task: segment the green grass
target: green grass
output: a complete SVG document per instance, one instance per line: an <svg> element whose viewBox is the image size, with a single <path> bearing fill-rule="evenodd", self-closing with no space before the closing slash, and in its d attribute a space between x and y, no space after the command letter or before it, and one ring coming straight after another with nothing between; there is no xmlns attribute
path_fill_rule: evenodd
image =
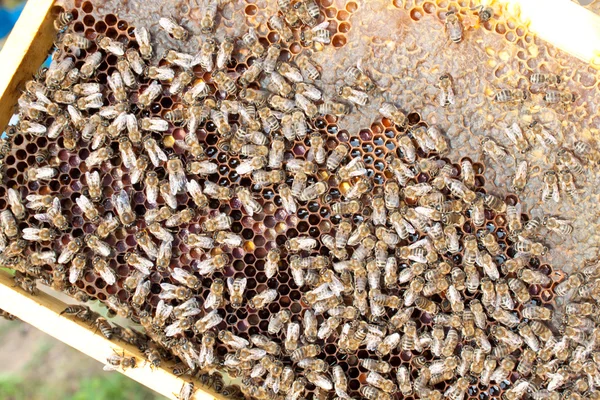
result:
<svg viewBox="0 0 600 400"><path fill-rule="evenodd" d="M15 376L6 376L0 375L0 399L5 400L31 400L35 399L44 400L137 400L159 400L164 398L157 394L143 387L136 382L116 372L112 372L101 376L85 379L79 382L79 387L75 393L64 393L64 389L53 386L49 387L45 385L37 385L32 382L27 382L23 379Z"/></svg>
<svg viewBox="0 0 600 400"><path fill-rule="evenodd" d="M147 389L142 387L136 382L118 373L107 373L106 376L87 379L80 382L80 386L78 391L67 399L71 400L87 400L91 399L98 400L113 400L117 399L126 400L138 400L161 399L162 397Z"/></svg>

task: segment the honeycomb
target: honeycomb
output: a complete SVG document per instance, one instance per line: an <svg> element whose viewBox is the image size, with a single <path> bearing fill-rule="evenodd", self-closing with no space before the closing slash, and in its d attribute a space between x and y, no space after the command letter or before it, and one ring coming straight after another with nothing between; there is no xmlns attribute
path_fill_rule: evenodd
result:
<svg viewBox="0 0 600 400"><path fill-rule="evenodd" d="M262 333L284 347L287 336L286 328L269 334L271 320L282 311L289 311L290 320L303 326L308 311L315 307L306 294L326 280L327 272L310 269L305 275L306 284L299 287L290 265L297 253L289 250L290 240L307 237L316 239L316 247L300 252L301 257L324 255L332 264L341 261L324 242L325 235L336 237L346 221L353 229L374 216L373 199L385 194L385 187L398 179L391 170L391 160L399 159L410 164L414 184L435 184L440 172L416 167L425 159L440 161L449 179L464 179L463 162L471 162L475 175L472 191L481 195L494 194L504 205L523 205L522 223L550 213L572 220L573 234L556 240L553 233L543 240L551 249L544 257L528 257L525 266L545 277L526 285L532 304L554 311L553 333L563 335L566 323L561 320L569 299L554 291L579 266L565 260L593 258L595 234L585 224L595 225L598 215L577 216L579 209L596 198L592 166L576 177L582 202L563 200L558 205L539 204L543 172L557 167L552 154L537 147L521 157L531 163L530 181L519 197L507 193L514 167L510 162L497 163L482 156L480 138L486 135L508 146L501 124L536 120L560 130L560 142L571 149L579 139L591 142L598 121L592 115L597 71L589 69L576 70L577 62L538 40L516 21L504 18L500 9L492 20L480 24L472 12L473 2L355 2L321 1L319 21L327 21L332 45L304 45L296 28L293 40L282 48L279 61L295 62L300 54L310 54L322 76L316 83L328 99L335 99L346 70L359 60L379 89L369 94L369 103L339 118L325 113L308 121L309 131L321 136L328 156L341 144L348 145L348 160L361 158L370 186L360 199L360 212L339 216L331 206L345 200L361 179L341 180L323 165L307 178L308 185L326 181L327 193L299 203L295 213L287 213L278 184L259 186L251 175L241 176L236 170L248 157L231 152L229 138L219 133L218 124L210 118L200 124L196 134L207 158L216 164L217 173L193 177L203 186L207 180L225 188L247 187L263 209L251 215L236 195L226 200L213 199L201 210L184 190L176 195L177 211L197 208L197 215L173 231L172 255L166 268L153 267L148 277L151 292L140 308L131 307L133 292L123 285L134 270L124 257L128 253L144 254L135 235L146 228L145 216L168 203L161 193L153 206L142 181L132 185L131 169L124 165L116 138L108 143L114 155L100 166L89 169L85 162L93 151L88 142L78 139L75 147L67 145L65 135L55 139L33 136L17 126L9 138L11 149L5 157L5 185L0 188L0 210L9 209L8 188L16 189L22 199L33 194L58 196L70 226L53 240L31 243L23 253L54 251L59 255L73 239L86 237L97 229L75 201L89 190L85 172L97 169L102 175L102 202L96 205L101 215L118 214L112 196L126 190L137 220L129 227L120 226L104 240L113 250L107 264L116 275L116 283L108 284L90 265L94 253L86 246L82 251L88 263L84 275L71 286L58 265L44 265L41 272L28 267L22 260L3 260L18 271L17 280L26 288L35 277L59 290L107 303L115 297L125 307L108 306L138 323L155 314L164 283L181 284L171 276L176 266L194 274L194 263L225 253L229 261L223 269L200 277L200 286L192 293L200 305L206 302L215 279L248 278L242 306L234 309L231 289L224 290L229 303L217 310L222 319L214 332L227 331L246 339ZM77 69L97 48L98 34L137 49L133 22L149 28L155 48L152 64L167 65L161 58L169 48L194 53L206 37L200 30L201 10L183 2L149 2L143 7L135 1L117 13L116 2L77 1L64 5L75 16L67 31L94 41L87 50L64 48L53 55L57 58L74 57ZM413 383L420 377L425 366L440 360L428 338L440 324L445 338L456 328L462 338L450 355L462 356L464 347L482 345L465 333L464 321L446 320L456 308L445 289L428 296L440 311L433 313L415 308L408 317L414 322L421 349L404 341L382 357L366 343L350 350L340 344L345 327L356 333L359 327L349 318L343 318L330 336L315 340L321 350L314 357L328 364L328 379L333 380L332 367L339 366L347 378L347 395L351 398L370 398L363 389L372 386L373 375L360 363L366 358L388 362L393 371L382 375L396 383L397 367L405 366ZM516 240L508 226L509 218L501 206L495 211L486 205L483 225L475 226L467 206L448 217L458 218L459 250L438 255L452 267L464 266L464 237L476 236L480 253L486 251L482 238L489 231L501 249L493 258L505 281L519 276L505 265L517 255ZM220 43L226 35L242 37L248 26L255 27L264 46L279 42L279 33L268 30L267 17L278 9L272 4L235 1L224 5L217 18L216 40ZM567 369L543 371L541 358L533 375L510 370L500 379L485 383L479 374L467 375L466 399L500 399L525 378L532 384L528 391L541 397L545 387ZM577 91L579 99L566 110L541 106L528 80L531 72L539 71L559 73L569 90ZM242 237L242 245L217 247L206 253L186 245L187 235L204 233L203 223L222 212L232 219L230 231ZM224 386L219 374L202 375L203 384L219 388L233 398L243 393L248 398L284 398L259 388L271 378L265 373L249 380L247 370L227 366L229 375L244 377L242 388ZM151 134L168 154L181 158L187 166L194 157L177 143L186 136L185 126L169 124L168 132ZM185 364L180 343L190 343L198 350L207 336L187 328L173 340L149 330L147 334ZM414 394L374 392L385 398L434 398L457 386L457 375L446 379L437 375L427 389L414 387ZM133 105L130 111L139 118L163 117L182 106L181 96L163 92L146 110ZM202 39L183 43L162 33L150 15L171 15L182 18L191 35ZM445 155L422 147L415 134L437 126L450 141L451 151ZM459 55L447 42L443 21L448 10L457 11L465 28ZM313 161L311 134L286 142L284 164L299 160ZM511 88L531 89L532 99L518 107L494 104L489 100L497 90ZM398 310L387 306L379 317L372 317L369 310L358 318L369 324L370 339L377 341L377 329L391 336L390 320ZM225 67L231 76L239 76L257 61L250 52L236 46L233 60ZM459 104L439 107L438 77L449 72ZM407 125L397 124L377 112L383 101L393 102L406 111ZM119 58L109 54L99 66L92 80L106 86ZM59 175L47 181L25 179L29 167L37 165L56 167ZM275 300L259 311L249 306L247 301L272 288L278 293ZM490 317L483 328L492 338L498 366L504 357L502 343L491 331L498 323ZM300 398L335 398L334 394L316 386L312 377ZM241 355L219 338L214 351L221 363ZM415 278L401 284L381 287L382 293L404 299ZM281 249L281 260L274 278L267 274L267 256L272 249ZM289 353L279 356L284 365L293 367L296 378L309 375ZM398 244L406 247L430 237L426 229L418 229ZM362 295L344 287L338 304L360 308L354 298ZM415 264L391 249L387 255L398 260L399 272L407 273ZM196 66L194 76L207 82L211 93L217 92L212 74ZM481 291L458 290L465 306L475 299L485 303ZM128 97L134 104L151 81L141 76L139 86ZM20 230L41 225L30 211L18 226ZM432 260L424 284L433 284L439 264ZM580 365L569 365L571 379L586 378ZM403 203L410 210L423 205L415 197L405 196ZM170 177L164 164L154 169L160 182ZM520 300L511 315L527 322ZM447 200L460 198L444 184L440 190ZM416 148L416 162L410 163L406 139ZM566 339L568 352L575 351L579 335ZM351 258L362 245L342 246ZM521 359L524 345L509 351L516 360ZM319 328L331 320L323 313L316 316ZM582 304L591 294L569 292ZM356 274L338 274L358 287ZM118 104L114 95L106 96L104 107ZM232 113L228 122L236 127L242 122ZM287 173L285 184L294 185L293 174ZM218 92L215 100L235 100ZM466 64L480 65L475 72L464 68ZM588 330L590 340L597 341L595 331ZM49 127L54 120L49 116L42 124ZM208 314L203 308L194 321ZM585 274L595 279L593 267ZM404 45L390 44L388 37ZM520 330L507 324L513 334ZM261 88L262 81L249 87ZM569 358L553 354L556 360ZM156 247L162 243L152 236Z"/></svg>

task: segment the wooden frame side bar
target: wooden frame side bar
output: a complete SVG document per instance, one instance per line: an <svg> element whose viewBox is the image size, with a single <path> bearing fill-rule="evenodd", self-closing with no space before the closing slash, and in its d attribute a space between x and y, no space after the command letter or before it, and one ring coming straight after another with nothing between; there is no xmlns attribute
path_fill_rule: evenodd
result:
<svg viewBox="0 0 600 400"><path fill-rule="evenodd" d="M136 356L138 366L124 371L119 369L121 373L170 399L176 399L183 385L191 380L175 376L171 373L174 363L162 361L160 368L151 368L150 364L145 362L145 357L136 347L118 340L108 340L98 332L94 332L91 326L70 316L60 314L68 305L41 290L37 296L32 296L15 286L12 277L4 271L0 271L0 308L14 315L20 319L68 345L105 364L108 356L124 352L126 356ZM194 381L196 390L193 400L227 400L224 396L202 386L198 381Z"/></svg>
<svg viewBox="0 0 600 400"><path fill-rule="evenodd" d="M47 58L49 50L55 38L55 34L51 12L55 0L29 0L24 8L21 15L13 29L0 53L0 132L4 131L14 112L14 108L25 82L29 80Z"/></svg>

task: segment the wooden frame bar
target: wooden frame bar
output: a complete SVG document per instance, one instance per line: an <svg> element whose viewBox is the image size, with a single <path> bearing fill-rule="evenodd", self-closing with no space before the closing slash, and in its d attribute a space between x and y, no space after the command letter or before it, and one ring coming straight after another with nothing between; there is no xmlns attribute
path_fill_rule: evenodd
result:
<svg viewBox="0 0 600 400"><path fill-rule="evenodd" d="M68 305L46 293L41 291L35 296L31 296L20 288L15 286L12 277L4 271L0 271L0 308L83 353L105 364L108 356L124 352L126 356L136 356L138 366L124 371L119 369L122 374L171 399L176 399L184 383L191 381L176 376L171 373L174 364L171 362L162 362L160 368L151 368L150 364L144 362L145 356L135 347L119 340L108 340L89 325L71 316L60 314ZM199 382L195 380L195 400L226 400L225 397L201 386Z"/></svg>
<svg viewBox="0 0 600 400"><path fill-rule="evenodd" d="M0 102L0 132L4 130L13 115L15 106L26 81L30 79L47 57L55 36L51 11L55 0L30 0L26 5L0 53Z"/></svg>

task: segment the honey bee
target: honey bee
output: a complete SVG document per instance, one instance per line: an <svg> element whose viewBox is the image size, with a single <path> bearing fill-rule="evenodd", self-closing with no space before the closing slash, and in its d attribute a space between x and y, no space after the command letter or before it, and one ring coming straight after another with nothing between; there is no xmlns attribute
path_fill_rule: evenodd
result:
<svg viewBox="0 0 600 400"><path fill-rule="evenodd" d="M461 42L463 37L463 26L461 21L458 17L455 11L448 11L446 14L445 28L449 38L452 42L457 43Z"/></svg>
<svg viewBox="0 0 600 400"><path fill-rule="evenodd" d="M140 54L137 49L132 48L128 48L125 55L130 67L137 75L141 76L145 74L147 67L144 60Z"/></svg>
<svg viewBox="0 0 600 400"><path fill-rule="evenodd" d="M223 297L224 288L224 284L223 280L219 279L215 279L211 284L209 293L204 304L204 309L215 309L219 308L225 304L225 301Z"/></svg>
<svg viewBox="0 0 600 400"><path fill-rule="evenodd" d="M132 210L129 197L126 191L123 189L119 192L114 194L112 199L115 206L116 211L120 221L123 226L128 227L134 223L136 219L136 215Z"/></svg>
<svg viewBox="0 0 600 400"><path fill-rule="evenodd" d="M66 33L62 38L62 45L65 47L74 47L78 49L82 49L85 50L89 48L92 44L92 42L86 38L82 36L76 34L70 33ZM53 72L51 70L47 72Z"/></svg>
<svg viewBox="0 0 600 400"><path fill-rule="evenodd" d="M272 335L276 335L278 333L283 329L284 325L290 321L291 316L291 312L288 310L282 310L277 313L271 316L268 326L268 333Z"/></svg>
<svg viewBox="0 0 600 400"><path fill-rule="evenodd" d="M137 364L136 358L132 356L133 357L125 357L124 351L120 356L115 350L115 355L109 356L107 359L107 364L102 368L106 371L111 371L118 370L120 367L123 371L131 368L135 368Z"/></svg>
<svg viewBox="0 0 600 400"><path fill-rule="evenodd" d="M238 308L242 306L244 292L247 284L247 278L235 278L229 277L227 280L227 284L230 295L231 307ZM255 304L252 302L251 300L251 304Z"/></svg>
<svg viewBox="0 0 600 400"><path fill-rule="evenodd" d="M494 96L494 101L498 103L512 103L521 102L527 99L527 95L526 91L518 89L504 89L497 92Z"/></svg>
<svg viewBox="0 0 600 400"><path fill-rule="evenodd" d="M442 74L439 79L438 85L440 89L439 102L440 106L444 107L455 104L455 95L450 75L446 74ZM457 41L456 42L460 41L460 39Z"/></svg>
<svg viewBox="0 0 600 400"><path fill-rule="evenodd" d="M468 389L470 384L469 380L463 377L461 377L444 392L444 396L450 399L454 400L458 400L463 399Z"/></svg>
<svg viewBox="0 0 600 400"><path fill-rule="evenodd" d="M58 32L62 32L65 31L74 19L74 17L72 13L68 11L62 11L58 16L54 22L54 27Z"/></svg>
<svg viewBox="0 0 600 400"><path fill-rule="evenodd" d="M234 49L234 40L229 37L225 37L221 43L218 50L216 58L216 63L217 69L223 69L228 65L231 60L231 56Z"/></svg>
<svg viewBox="0 0 600 400"><path fill-rule="evenodd" d="M576 94L567 91L547 90L546 91L543 96L544 102L549 105L552 104L562 104L565 106L576 101L577 97Z"/></svg>
<svg viewBox="0 0 600 400"><path fill-rule="evenodd" d="M488 137L481 138L482 149L485 154L491 158L497 163L503 162L508 156L506 150L492 139Z"/></svg>
<svg viewBox="0 0 600 400"><path fill-rule="evenodd" d="M565 169L560 170L559 181L561 190L566 193L568 197L572 200L577 199L578 195L578 191L574 183L574 179L572 174L569 169ZM555 189L554 185L552 188ZM552 170L548 172L553 172Z"/></svg>
<svg viewBox="0 0 600 400"><path fill-rule="evenodd" d="M262 205L252 197L250 191L245 188L241 187L236 190L236 194L238 198L242 204L246 212L249 216L253 216L255 213L258 214L262 213L263 209Z"/></svg>
<svg viewBox="0 0 600 400"><path fill-rule="evenodd" d="M125 45L122 43L107 36L103 35L97 35L96 42L99 48L103 49L107 52L117 56L121 56L125 55Z"/></svg>
<svg viewBox="0 0 600 400"><path fill-rule="evenodd" d="M82 195L76 199L76 204L80 207L84 214L91 222L96 223L100 218L99 212L93 204L85 195Z"/></svg>
<svg viewBox="0 0 600 400"><path fill-rule="evenodd" d="M172 240L163 240L159 247L158 252L156 263L157 269L162 272L168 268L172 255ZM152 233L156 235L155 231Z"/></svg>
<svg viewBox="0 0 600 400"><path fill-rule="evenodd" d="M550 217L546 216L543 220L543 225L547 228L559 234L564 236L569 235L573 232L573 228L567 220L562 220L555 217Z"/></svg>
<svg viewBox="0 0 600 400"><path fill-rule="evenodd" d="M172 37L177 40L185 41L189 38L189 33L187 29L180 25L171 17L160 17L159 22L160 26Z"/></svg>
<svg viewBox="0 0 600 400"><path fill-rule="evenodd" d="M152 241L149 236L147 231L143 230L137 232L135 236L137 242L142 249L150 259L156 259L158 255L158 250L156 246Z"/></svg>
<svg viewBox="0 0 600 400"><path fill-rule="evenodd" d="M157 81L153 80L148 87L143 90L140 94L138 98L138 106L143 109L148 107L161 95L162 91L162 87Z"/></svg>
<svg viewBox="0 0 600 400"><path fill-rule="evenodd" d="M251 52L255 57L262 57L265 52L264 46L260 43L259 38L254 28L250 28L247 33L242 36L242 40L244 44Z"/></svg>
<svg viewBox="0 0 600 400"><path fill-rule="evenodd" d="M279 36L284 43L290 43L294 38L292 30L290 28L282 18L279 15L275 14L268 19L269 26L279 34Z"/></svg>
<svg viewBox="0 0 600 400"><path fill-rule="evenodd" d="M92 261L92 265L95 273L96 273L105 281L107 285L111 285L115 284L116 280L116 276L114 271L110 268L108 262L100 256L95 256Z"/></svg>
<svg viewBox="0 0 600 400"><path fill-rule="evenodd" d="M150 66L146 72L146 76L151 79L155 79L164 82L169 82L173 80L175 76L175 72L173 68L166 66Z"/></svg>
<svg viewBox="0 0 600 400"><path fill-rule="evenodd" d="M56 232L51 229L47 228L39 228L29 227L23 229L22 236L24 240L41 242L54 240L56 237Z"/></svg>
<svg viewBox="0 0 600 400"><path fill-rule="evenodd" d="M183 301L187 301L192 295L192 291L187 287L174 285L169 283L164 283L164 281L161 285L161 292L159 296L162 300L166 300L177 299Z"/></svg>
<svg viewBox="0 0 600 400"><path fill-rule="evenodd" d="M268 289L256 295L251 299L249 301L249 305L251 309L260 310L267 306L269 304L274 301L277 296L277 291L273 289Z"/></svg>
<svg viewBox="0 0 600 400"><path fill-rule="evenodd" d="M331 43L331 34L328 28L329 24L329 21L323 21L323 22L309 29L305 29L300 32L300 39L302 43L306 46L310 45L314 43L329 44Z"/></svg>
<svg viewBox="0 0 600 400"><path fill-rule="evenodd" d="M372 386L362 386L359 391L361 395L365 398L369 400L391 400L392 396L385 392ZM420 393L424 393L421 390Z"/></svg>
<svg viewBox="0 0 600 400"><path fill-rule="evenodd" d="M174 78L170 85L169 92L172 95L179 94L191 83L195 76L194 77L193 73L187 70L183 70Z"/></svg>
<svg viewBox="0 0 600 400"><path fill-rule="evenodd" d="M127 264L133 267L145 275L150 275L151 269L154 265L153 262L141 256L136 253L127 253L125 256L125 260Z"/></svg>
<svg viewBox="0 0 600 400"><path fill-rule="evenodd" d="M550 309L543 307L531 305L523 308L522 311L522 317L533 320L550 320L552 317L552 312Z"/></svg>
<svg viewBox="0 0 600 400"><path fill-rule="evenodd" d="M217 6L219 2L214 0L208 0L203 2L203 6L202 15L200 22L201 29L202 33L207 34L213 32L215 27L215 21L217 13Z"/></svg>
<svg viewBox="0 0 600 400"><path fill-rule="evenodd" d="M530 145L525 137L521 128L517 123L514 123L510 126L506 127L504 131L506 135L518 151L522 154L526 153L530 149Z"/></svg>
<svg viewBox="0 0 600 400"><path fill-rule="evenodd" d="M42 214L35 214L34 218L42 222L46 222L50 223L60 230L65 230L69 227L66 219L62 213L61 210L60 200L55 196L52 201L52 205L48 209L46 213ZM5 211L0 216L0 222L2 222L4 232L9 238L16 235L16 231L12 228L7 230L6 226L11 226L11 221L7 218L12 216L11 212ZM16 228L16 221L15 226Z"/></svg>

